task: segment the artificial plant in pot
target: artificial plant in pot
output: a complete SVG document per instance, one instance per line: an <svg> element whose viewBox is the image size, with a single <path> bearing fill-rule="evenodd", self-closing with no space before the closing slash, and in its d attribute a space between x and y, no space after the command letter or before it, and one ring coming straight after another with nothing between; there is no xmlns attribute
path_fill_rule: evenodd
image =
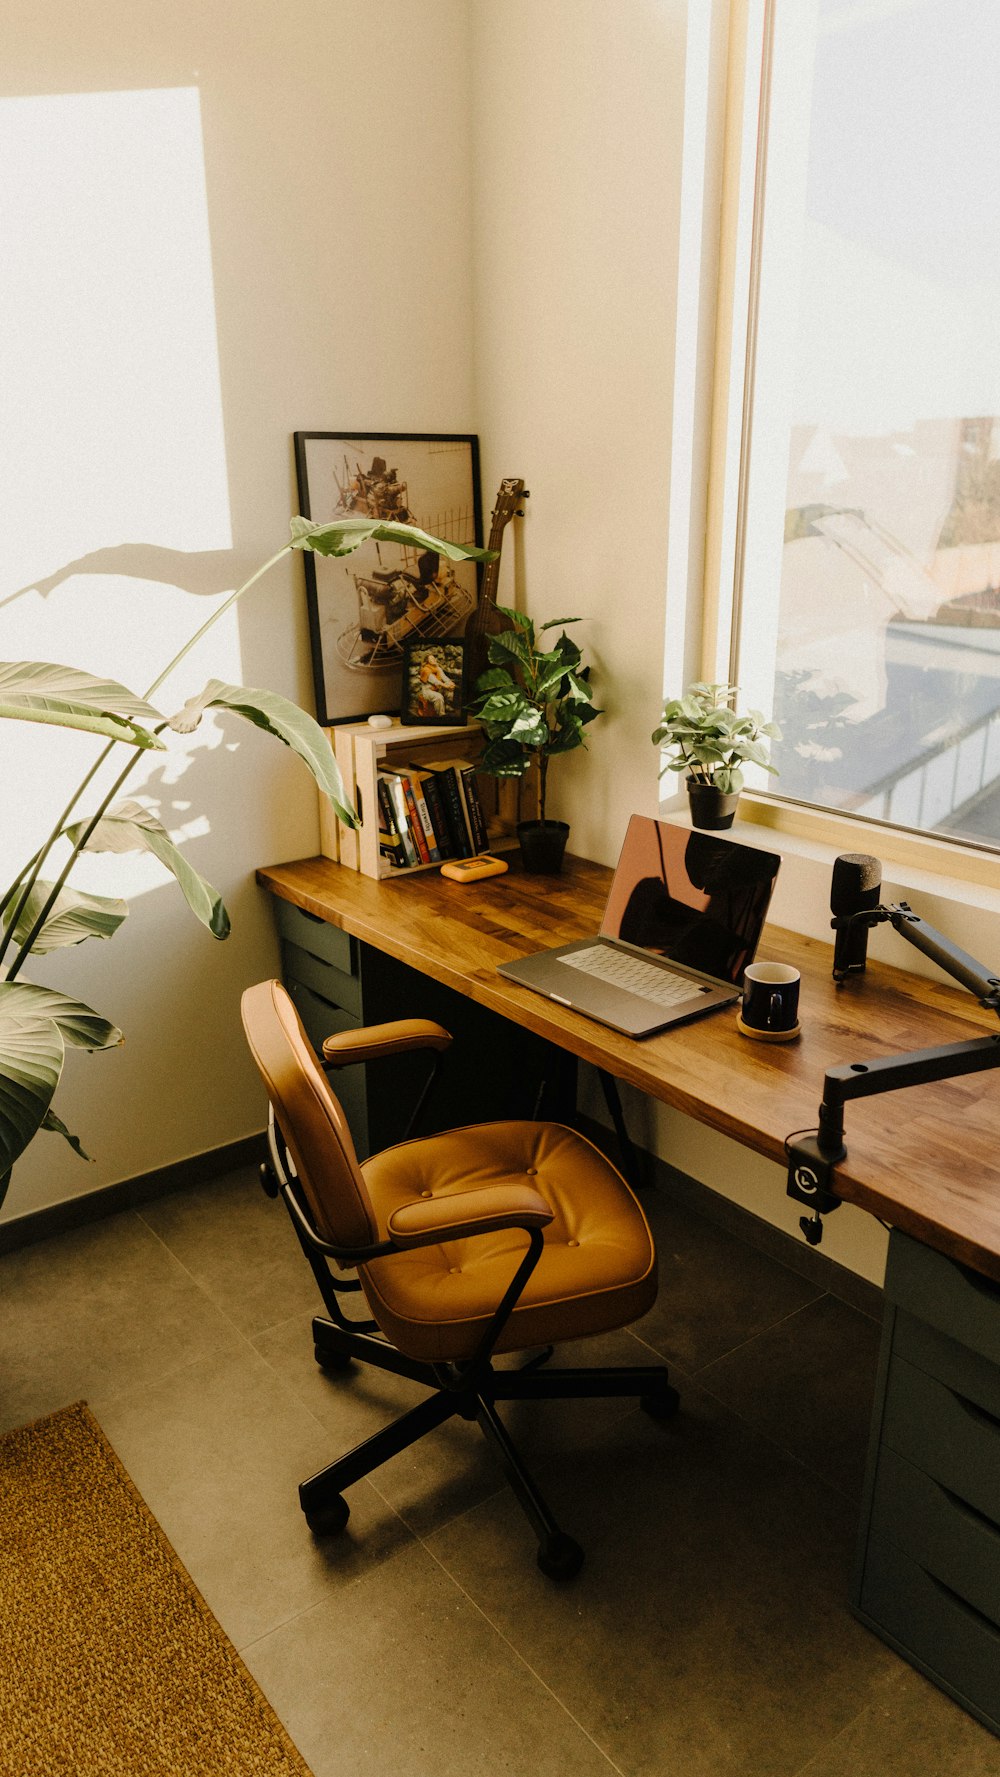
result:
<svg viewBox="0 0 1000 1777"><path fill-rule="evenodd" d="M693 826L716 831L732 825L744 780L741 766L749 761L776 775L776 768L770 762L767 741L781 738L780 728L756 709L739 716L730 703L739 688L722 683L695 682L687 688L682 698L666 701L659 725L651 736L655 745L674 751L660 772L685 773Z"/></svg>
<svg viewBox="0 0 1000 1777"><path fill-rule="evenodd" d="M0 893L0 1205L6 1195L12 1166L41 1129L63 1135L84 1159L84 1149L51 1109L67 1046L101 1050L121 1043L122 1031L82 1002L27 979L23 971L32 959L92 937L110 938L129 913L126 901L71 888L67 881L82 851L151 851L172 873L192 910L216 939L227 938L231 924L219 894L191 867L148 802L116 799L143 753L165 748L164 734L192 732L210 707L240 715L283 742L303 760L343 823L356 826L327 737L312 717L276 692L213 680L177 712L165 715L149 701L208 629L288 552L307 550L330 556L346 555L368 540L392 542L457 558L492 559L494 553L447 543L412 525L351 517L325 524L293 518L290 541L214 611L140 698L120 684L72 668L43 662L0 663L0 717L74 728L104 738L106 743L63 805L45 842ZM111 754L123 746L125 762L92 811L81 818L79 802ZM52 853L59 862L46 868Z"/></svg>
<svg viewBox="0 0 1000 1777"><path fill-rule="evenodd" d="M565 632L565 625L579 621L575 618L550 620L537 630L531 618L510 608L496 607L511 626L491 638L488 652L489 668L478 677L472 707L485 728L486 740L480 768L497 777L522 778L535 758L539 768L539 819L518 824L518 837L526 870L553 872L560 870L569 830L567 823L547 819L547 782L550 759L585 744L584 727L602 712L593 706L589 666L583 667L580 649ZM551 649L541 644L540 637L559 627L563 631Z"/></svg>

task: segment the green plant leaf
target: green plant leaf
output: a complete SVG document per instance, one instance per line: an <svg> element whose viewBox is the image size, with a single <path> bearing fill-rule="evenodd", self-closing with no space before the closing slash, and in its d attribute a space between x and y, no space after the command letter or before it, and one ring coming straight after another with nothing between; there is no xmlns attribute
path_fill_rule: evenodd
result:
<svg viewBox="0 0 1000 1777"><path fill-rule="evenodd" d="M50 913L32 945L33 952L39 955L80 943L91 937L109 939L128 915L128 905L124 900L89 894L65 886L57 897ZM23 944L55 885L37 878L17 921L13 936L15 942ZM15 903L11 903L1 915L5 929Z"/></svg>
<svg viewBox="0 0 1000 1777"><path fill-rule="evenodd" d="M583 621L583 619L576 617L567 617L563 618L550 620L540 626L542 632L549 630L549 629Z"/></svg>
<svg viewBox="0 0 1000 1777"><path fill-rule="evenodd" d="M137 802L129 800L117 805L103 817L86 842L84 850L123 853L145 850L156 856L174 875L191 909L216 938L225 939L230 933L229 916L219 895L194 869L183 854L170 839L166 829L154 814ZM85 820L66 828L67 836L75 845L88 824Z"/></svg>
<svg viewBox="0 0 1000 1777"><path fill-rule="evenodd" d="M532 707L521 690L516 687L511 691L500 690L491 694L484 703L479 712L480 719L488 725L498 723L509 724L524 714L525 710Z"/></svg>
<svg viewBox="0 0 1000 1777"><path fill-rule="evenodd" d="M52 990L17 981L0 983L0 1176L5 1175L50 1115L49 1109L62 1069L66 1043L87 1048L105 1048L121 1042L121 1032L82 1003Z"/></svg>
<svg viewBox="0 0 1000 1777"><path fill-rule="evenodd" d="M483 561L495 560L500 552L451 543L409 524L350 517L330 522L315 523L298 516L291 520L292 547L328 556L342 556L353 552L366 541L389 542L442 554L453 560L469 559Z"/></svg>
<svg viewBox="0 0 1000 1777"><path fill-rule="evenodd" d="M512 689L516 685L510 673L505 668L495 667L485 671L478 676L476 683L476 693L481 696L494 689Z"/></svg>
<svg viewBox="0 0 1000 1777"><path fill-rule="evenodd" d="M496 609L498 614L508 619L513 627L523 630L528 636L533 647L534 644L534 627L533 620L524 613L511 607L496 605Z"/></svg>
<svg viewBox="0 0 1000 1777"><path fill-rule="evenodd" d="M343 784L329 741L314 719L290 700L270 690L225 684L211 679L198 697L190 699L169 724L180 732L188 732L196 726L205 710L210 707L230 709L289 746L306 764L320 788L330 801L340 822L355 829L360 824L356 813L347 806Z"/></svg>
<svg viewBox="0 0 1000 1777"><path fill-rule="evenodd" d="M495 664L501 664L506 656L518 661L525 670L529 670L532 663L532 649L526 635L520 631L507 631L491 638L488 650L488 659Z"/></svg>
<svg viewBox="0 0 1000 1777"><path fill-rule="evenodd" d="M492 739L484 749L481 760L481 768L492 776L521 778L529 768L529 753L519 744L502 738Z"/></svg>
<svg viewBox="0 0 1000 1777"><path fill-rule="evenodd" d="M146 749L163 749L164 743L141 723L162 721L156 709L115 681L98 678L72 668L44 662L0 662L0 717L37 722L101 734Z"/></svg>
<svg viewBox="0 0 1000 1777"><path fill-rule="evenodd" d="M534 750L544 747L549 739L549 729L543 717L536 710L528 709L515 719L508 731L509 739Z"/></svg>
<svg viewBox="0 0 1000 1777"><path fill-rule="evenodd" d="M65 1139L80 1158L92 1164L92 1157L86 1153L78 1137L72 1134L50 1108L41 1122L40 1129L59 1134Z"/></svg>

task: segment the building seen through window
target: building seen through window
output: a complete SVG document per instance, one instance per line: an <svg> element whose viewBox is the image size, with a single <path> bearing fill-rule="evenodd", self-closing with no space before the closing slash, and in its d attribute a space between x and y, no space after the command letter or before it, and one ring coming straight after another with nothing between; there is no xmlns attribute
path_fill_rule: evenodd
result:
<svg viewBox="0 0 1000 1777"><path fill-rule="evenodd" d="M746 544L736 671L746 700L773 711L784 734L773 750L780 796L1000 846L1000 218L994 97L1000 68L1000 8L982 0L774 0L772 80L759 270L752 446L745 488Z"/></svg>

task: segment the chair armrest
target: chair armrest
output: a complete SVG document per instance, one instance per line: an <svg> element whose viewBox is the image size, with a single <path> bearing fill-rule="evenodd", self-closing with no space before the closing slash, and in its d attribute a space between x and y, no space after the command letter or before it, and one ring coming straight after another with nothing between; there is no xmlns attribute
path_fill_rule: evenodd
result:
<svg viewBox="0 0 1000 1777"><path fill-rule="evenodd" d="M397 1247L404 1249L511 1228L542 1228L553 1220L553 1212L537 1191L526 1185L512 1184L486 1187L429 1199L418 1199L397 1208L388 1220L387 1233Z"/></svg>
<svg viewBox="0 0 1000 1777"><path fill-rule="evenodd" d="M450 1034L441 1026L428 1020L410 1019L365 1027L329 1036L323 1043L323 1058L326 1065L335 1068L395 1055L418 1049L431 1049L439 1052L448 1048L452 1040Z"/></svg>

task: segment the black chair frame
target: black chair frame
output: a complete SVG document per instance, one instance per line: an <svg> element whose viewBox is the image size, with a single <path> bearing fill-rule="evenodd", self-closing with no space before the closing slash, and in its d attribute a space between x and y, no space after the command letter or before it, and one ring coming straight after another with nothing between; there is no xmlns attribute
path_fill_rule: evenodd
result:
<svg viewBox="0 0 1000 1777"><path fill-rule="evenodd" d="M538 1566L550 1579L570 1579L579 1571L585 1556L580 1545L560 1528L495 1410L498 1401L568 1398L633 1397L656 1420L672 1419L680 1403L664 1365L576 1368L544 1368L552 1348L535 1355L519 1368L497 1370L491 1361L499 1338L541 1254L545 1240L539 1228L528 1229L529 1249L518 1265L472 1359L461 1363L428 1363L408 1357L389 1343L372 1320L347 1317L338 1298L361 1291L359 1279L335 1276L327 1260L350 1266L400 1250L391 1240L363 1248L342 1249L323 1241L311 1223L291 1157L271 1110L268 1131L269 1161L260 1168L261 1184L268 1195L282 1197L328 1313L312 1320L315 1361L329 1375L347 1372L356 1360L421 1383L432 1391L428 1398L299 1485L299 1500L310 1529L317 1536L340 1532L347 1524L350 1509L341 1492L451 1417L477 1422L538 1538Z"/></svg>

